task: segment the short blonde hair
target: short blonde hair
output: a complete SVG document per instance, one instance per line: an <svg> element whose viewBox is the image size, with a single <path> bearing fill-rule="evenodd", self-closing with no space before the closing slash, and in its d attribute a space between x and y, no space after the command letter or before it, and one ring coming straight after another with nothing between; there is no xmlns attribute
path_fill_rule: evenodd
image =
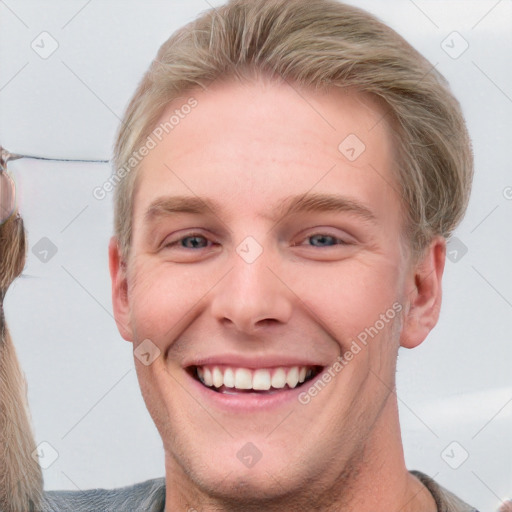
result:
<svg viewBox="0 0 512 512"><path fill-rule="evenodd" d="M131 246L133 198L137 186L138 164L129 169L125 165L150 134L167 105L172 101L198 87L205 88L218 78L268 75L316 90L328 87L349 87L377 96L386 107L386 118L394 128L397 154L396 178L404 206L404 231L413 253L419 254L435 235L449 236L462 218L468 203L473 173L473 159L470 141L459 104L450 91L445 80L426 59L393 30L365 11L333 0L231 0L227 4L207 11L172 35L161 47L128 106L115 143L113 165L118 179L114 199L114 226L123 259L127 260Z"/></svg>

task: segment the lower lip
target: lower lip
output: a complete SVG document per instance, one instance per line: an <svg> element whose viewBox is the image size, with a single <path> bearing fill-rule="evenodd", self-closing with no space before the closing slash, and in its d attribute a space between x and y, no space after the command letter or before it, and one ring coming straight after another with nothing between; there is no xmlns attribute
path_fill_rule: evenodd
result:
<svg viewBox="0 0 512 512"><path fill-rule="evenodd" d="M308 388L321 373L301 386L291 389L273 391L272 393L252 393L246 392L235 394L220 393L205 386L187 372L185 372L192 385L195 386L202 397L209 402L220 408L230 412L254 412L268 410L280 407L295 402L299 403L298 396Z"/></svg>

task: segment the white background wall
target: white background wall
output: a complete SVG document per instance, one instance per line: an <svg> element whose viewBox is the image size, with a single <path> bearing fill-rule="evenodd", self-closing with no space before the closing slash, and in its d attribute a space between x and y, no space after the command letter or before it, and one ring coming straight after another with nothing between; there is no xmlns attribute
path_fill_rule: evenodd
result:
<svg viewBox="0 0 512 512"><path fill-rule="evenodd" d="M476 174L469 212L457 232L459 260L448 261L444 281L444 302L441 320L425 344L412 351L402 351L399 358L398 392L407 466L424 471L484 511L496 509L501 500L512 494L512 271L512 177L510 155L512 131L512 2L508 0L439 1L435 0L355 0L350 2L373 12L419 49L448 79L465 112L474 143ZM5 299L6 314L29 385L29 396L37 441L50 443L58 455L46 448L46 489L67 489L121 486L164 474L162 443L141 399L133 366L131 346L121 338L113 321L107 260L107 243L112 231L112 199L96 200L91 191L110 176L109 164L44 161L23 159L9 165L17 185L19 206L27 227L30 247L24 277L16 281ZM0 2L0 144L13 152L56 158L109 160L115 130L127 102L158 47L174 30L210 6L205 0L171 1L51 1L7 0ZM44 236L54 244L57 253L45 262L35 256ZM53 44L59 47L48 57Z"/></svg>

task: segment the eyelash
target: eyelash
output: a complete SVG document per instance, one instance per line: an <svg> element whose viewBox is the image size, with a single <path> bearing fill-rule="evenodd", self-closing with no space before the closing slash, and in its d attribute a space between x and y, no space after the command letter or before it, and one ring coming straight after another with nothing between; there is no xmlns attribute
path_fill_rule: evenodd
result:
<svg viewBox="0 0 512 512"><path fill-rule="evenodd" d="M177 246L180 242L188 238L203 238L207 240L208 240L207 237L201 234L197 233L192 233L184 236L174 241L164 245L164 248ZM190 249L192 248L182 247L181 246L178 248L185 249Z"/></svg>
<svg viewBox="0 0 512 512"><path fill-rule="evenodd" d="M321 247L333 247L337 245L350 245L350 243L343 240L332 235L325 233L320 232L309 235L303 239L305 240L310 239L318 236L332 239L335 243L331 245L323 246L319 246ZM191 238L202 238L208 241L208 239L206 236L199 233L192 233L184 236L174 241L164 245L164 248L168 248L177 246L184 240ZM193 250L196 248L179 246L180 249L189 249ZM294 247L301 245L299 244L293 244ZM209 248L207 247L201 247L199 249ZM319 247L316 246L311 245L311 247Z"/></svg>
<svg viewBox="0 0 512 512"><path fill-rule="evenodd" d="M332 247L336 245L348 245L348 242L345 241L332 235L326 233L318 232L320 233L315 233L306 237L305 240L310 239L314 237L321 237L328 238L332 239L335 243L333 245L325 246L320 246L323 247ZM298 244L294 244L295 247ZM318 247L316 246L311 246L314 247Z"/></svg>

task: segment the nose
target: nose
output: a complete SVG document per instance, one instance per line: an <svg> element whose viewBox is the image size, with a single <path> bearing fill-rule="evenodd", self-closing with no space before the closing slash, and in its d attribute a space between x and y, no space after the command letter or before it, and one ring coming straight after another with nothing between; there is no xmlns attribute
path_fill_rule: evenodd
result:
<svg viewBox="0 0 512 512"><path fill-rule="evenodd" d="M212 316L226 327L248 334L257 334L261 328L273 325L286 324L291 317L293 304L293 292L287 287L286 282L280 275L279 269L282 265L276 264L275 257L272 262L266 256L264 251L255 261L249 263L238 254L233 254L231 270L227 274L215 288L211 306Z"/></svg>

